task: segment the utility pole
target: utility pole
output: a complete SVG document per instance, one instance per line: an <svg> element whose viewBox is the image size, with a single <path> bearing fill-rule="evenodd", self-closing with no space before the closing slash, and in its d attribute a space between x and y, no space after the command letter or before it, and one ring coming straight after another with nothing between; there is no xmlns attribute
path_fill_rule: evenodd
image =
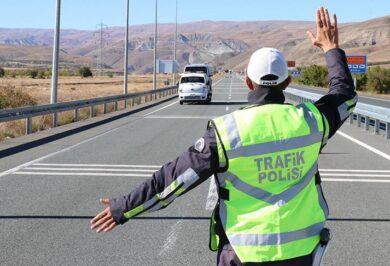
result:
<svg viewBox="0 0 390 266"><path fill-rule="evenodd" d="M175 68L176 59L177 47L176 48L177 42L177 37L178 29L177 31L178 19L178 0L176 0L176 11L175 28L174 46L174 50L173 69L174 67L173 76L173 86L175 86L176 82L176 72L177 70Z"/></svg>
<svg viewBox="0 0 390 266"><path fill-rule="evenodd" d="M53 104L57 103L57 99L58 79L59 54L60 36L60 26L61 4L61 0L57 0L56 3L56 12L55 25L53 49L53 53L52 74L51 95L51 102L49 103ZM57 127L58 123L58 114L54 112L53 117L53 127Z"/></svg>
<svg viewBox="0 0 390 266"><path fill-rule="evenodd" d="M127 94L128 92L128 50L129 32L129 0L127 0L126 9L126 27L125 46L124 67L124 79L123 90L123 94Z"/></svg>
<svg viewBox="0 0 390 266"><path fill-rule="evenodd" d="M158 2L159 1L155 0L155 19L154 36L154 60L153 83L153 90L155 90L157 86L156 74L157 68L156 63L157 65L157 12Z"/></svg>
<svg viewBox="0 0 390 266"><path fill-rule="evenodd" d="M102 76L103 68L103 57L102 59L103 53L103 49L105 40L108 34L106 34L104 30L108 28L108 26L102 23L104 22L102 20L100 24L97 24L98 30L97 35L98 33L98 40L99 46L97 60L97 70L98 76Z"/></svg>

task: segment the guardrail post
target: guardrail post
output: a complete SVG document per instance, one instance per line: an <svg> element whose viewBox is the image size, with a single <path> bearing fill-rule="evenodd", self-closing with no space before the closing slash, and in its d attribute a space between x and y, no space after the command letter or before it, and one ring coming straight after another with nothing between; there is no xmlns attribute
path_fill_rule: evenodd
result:
<svg viewBox="0 0 390 266"><path fill-rule="evenodd" d="M353 119L354 115L355 114L351 114L349 118L349 122L352 126L353 122L354 118Z"/></svg>
<svg viewBox="0 0 390 266"><path fill-rule="evenodd" d="M363 117L359 114L357 114L357 126L360 127L361 127L361 117Z"/></svg>
<svg viewBox="0 0 390 266"><path fill-rule="evenodd" d="M74 111L74 122L78 122L79 120L79 109L76 108Z"/></svg>
<svg viewBox="0 0 390 266"><path fill-rule="evenodd" d="M94 109L95 109L93 104L92 106L91 104L90 109L90 118L93 118L95 116Z"/></svg>
<svg viewBox="0 0 390 266"><path fill-rule="evenodd" d="M57 127L58 125L58 113L53 113L53 127Z"/></svg>
<svg viewBox="0 0 390 266"><path fill-rule="evenodd" d="M125 99L124 102L124 109L128 108L127 107L127 99Z"/></svg>
<svg viewBox="0 0 390 266"><path fill-rule="evenodd" d="M386 137L385 135L386 139L390 139L390 122L387 122L386 125Z"/></svg>
<svg viewBox="0 0 390 266"><path fill-rule="evenodd" d="M103 107L103 113L106 114L107 112L107 104L105 103Z"/></svg>
<svg viewBox="0 0 390 266"><path fill-rule="evenodd" d="M365 119L365 128L368 132L369 129L370 123L370 117L366 116Z"/></svg>
<svg viewBox="0 0 390 266"><path fill-rule="evenodd" d="M116 100L114 103L114 111L117 111L118 109L118 103Z"/></svg>
<svg viewBox="0 0 390 266"><path fill-rule="evenodd" d="M26 120L26 133L27 135L32 133L32 128L33 124L32 121L32 117L28 117Z"/></svg>
<svg viewBox="0 0 390 266"><path fill-rule="evenodd" d="M134 107L135 105L134 97L132 97L131 100L131 107Z"/></svg>
<svg viewBox="0 0 390 266"><path fill-rule="evenodd" d="M379 119L375 119L375 128L374 132L375 134L379 134L379 132L380 120Z"/></svg>

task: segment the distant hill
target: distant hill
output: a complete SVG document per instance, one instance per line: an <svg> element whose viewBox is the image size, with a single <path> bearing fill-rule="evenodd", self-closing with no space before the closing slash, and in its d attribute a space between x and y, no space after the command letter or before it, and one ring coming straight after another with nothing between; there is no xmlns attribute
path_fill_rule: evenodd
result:
<svg viewBox="0 0 390 266"><path fill-rule="evenodd" d="M295 60L298 65L325 64L322 54L318 48L313 47L306 37L306 30L315 31L315 23L304 21L254 21L244 22L222 21L202 21L190 23L179 24L178 31L177 57L181 67L189 63L209 63L220 69L244 69L252 52L262 47L275 47L284 52L287 60ZM40 66L47 66L51 64L52 56L53 30L40 29L6 29L0 28L0 65L8 67L19 67L35 65ZM382 62L390 63L390 15L363 22L343 24L339 25L340 33L340 45L349 54L367 54L369 63ZM62 66L75 67L81 65L88 65L95 68L98 60L100 37L99 32L75 30L61 30L61 50L60 57ZM153 70L153 36L154 24L132 26L130 29L129 56L129 71L137 73L147 73ZM123 67L124 35L125 28L115 27L104 30L102 60L105 66L114 71L122 71ZM158 30L158 58L163 59L172 59L173 55L174 29L175 24L160 24Z"/></svg>

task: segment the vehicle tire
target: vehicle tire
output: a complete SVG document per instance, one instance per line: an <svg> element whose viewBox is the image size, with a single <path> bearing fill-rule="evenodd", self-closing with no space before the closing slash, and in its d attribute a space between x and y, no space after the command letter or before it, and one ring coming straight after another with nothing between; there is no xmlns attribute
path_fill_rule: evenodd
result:
<svg viewBox="0 0 390 266"><path fill-rule="evenodd" d="M180 105L183 105L183 101L179 101Z"/></svg>

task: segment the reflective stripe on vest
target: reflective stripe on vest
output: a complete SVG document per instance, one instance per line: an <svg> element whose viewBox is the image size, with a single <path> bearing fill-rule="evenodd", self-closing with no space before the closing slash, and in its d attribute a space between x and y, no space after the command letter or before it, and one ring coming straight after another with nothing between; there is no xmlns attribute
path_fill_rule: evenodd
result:
<svg viewBox="0 0 390 266"><path fill-rule="evenodd" d="M314 236L319 234L324 227L325 222L321 222L300 230L290 232L269 234L233 234L229 235L229 240L231 245L251 246L268 245L276 245L285 244L294 241Z"/></svg>
<svg viewBox="0 0 390 266"><path fill-rule="evenodd" d="M228 168L226 172L218 174L219 185L229 192L229 199L219 199L219 217L229 241L241 262L261 262L282 260L310 254L319 241L319 234L323 227L328 211L320 186L316 186L314 178L317 171L317 159L322 142L327 139L327 122L323 120L322 115L311 102L297 106L277 105L270 105L245 109L213 120L220 140L217 144L224 147L228 163Z"/></svg>
<svg viewBox="0 0 390 266"><path fill-rule="evenodd" d="M195 183L199 178L197 174L193 169L189 168L160 193L156 195L152 198L143 204L123 214L128 219L135 216L142 214L140 213L145 213L155 211L167 206L179 196L187 191L188 187Z"/></svg>
<svg viewBox="0 0 390 266"><path fill-rule="evenodd" d="M261 188L254 187L242 181L238 177L231 173L227 172L220 174L218 180L224 188L226 180L229 180L236 189L247 194L252 197L266 202L270 204L278 204L279 206L283 205L288 202L298 194L308 185L310 181L314 176L317 171L317 164L314 164L304 177L302 178L300 182L288 189L279 194L273 194L261 189Z"/></svg>

